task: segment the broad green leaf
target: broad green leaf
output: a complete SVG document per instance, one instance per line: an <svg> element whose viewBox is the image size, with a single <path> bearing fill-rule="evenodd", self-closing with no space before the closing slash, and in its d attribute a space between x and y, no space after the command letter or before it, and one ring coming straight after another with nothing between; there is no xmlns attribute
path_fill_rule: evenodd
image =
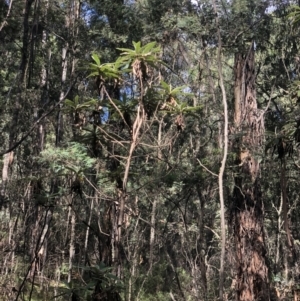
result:
<svg viewBox="0 0 300 301"><path fill-rule="evenodd" d="M70 107L75 108L75 106L74 102L68 99L65 99L64 103L66 103L64 104Z"/></svg>
<svg viewBox="0 0 300 301"><path fill-rule="evenodd" d="M87 76L87 78L97 76L99 75L99 72L97 71L95 71L91 73Z"/></svg>
<svg viewBox="0 0 300 301"><path fill-rule="evenodd" d="M181 91L186 88L188 87L186 86L180 86L175 88L171 91L170 92L171 95L175 95L181 92L181 93L185 93Z"/></svg>
<svg viewBox="0 0 300 301"><path fill-rule="evenodd" d="M98 66L100 66L100 60L97 54L94 53L93 55L92 53L92 57L94 61L95 61Z"/></svg>
<svg viewBox="0 0 300 301"><path fill-rule="evenodd" d="M164 90L168 91L172 90L171 89L170 85L163 81L161 81L161 86L162 86Z"/></svg>
<svg viewBox="0 0 300 301"><path fill-rule="evenodd" d="M118 48L116 49L122 51L121 55L131 54L135 54L136 53L135 50L130 49L126 48Z"/></svg>
<svg viewBox="0 0 300 301"><path fill-rule="evenodd" d="M151 42L147 44L143 47L142 53L143 51L143 54L150 52L156 52L155 49L158 49L153 47L156 45L156 42Z"/></svg>
<svg viewBox="0 0 300 301"><path fill-rule="evenodd" d="M79 101L79 97L77 94L74 99L74 103L77 107Z"/></svg>
<svg viewBox="0 0 300 301"><path fill-rule="evenodd" d="M136 53L139 53L141 49L141 42L140 41L138 42L134 42L133 40L133 45L135 49Z"/></svg>

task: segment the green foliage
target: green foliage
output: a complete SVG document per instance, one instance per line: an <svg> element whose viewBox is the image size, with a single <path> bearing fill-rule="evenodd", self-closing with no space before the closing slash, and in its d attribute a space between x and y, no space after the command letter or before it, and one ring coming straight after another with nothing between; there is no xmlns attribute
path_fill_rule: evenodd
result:
<svg viewBox="0 0 300 301"><path fill-rule="evenodd" d="M95 162L94 158L89 157L86 146L76 142L71 142L64 148L55 148L50 145L43 150L38 161L42 164L48 164L49 166L55 174L67 174L71 171L78 175L81 173L85 172L94 166Z"/></svg>
<svg viewBox="0 0 300 301"><path fill-rule="evenodd" d="M80 103L78 94L74 99L73 101L68 99L67 98L64 102L66 106L67 110L68 112L68 110L72 112L77 112L82 111L88 109L89 109L97 104L97 101L93 99L82 103Z"/></svg>
<svg viewBox="0 0 300 301"><path fill-rule="evenodd" d="M169 97L178 97L182 96L193 95L190 93L185 93L183 90L187 88L187 86L181 86L173 88L172 88L171 84L167 84L166 82L162 81L160 83L163 90L162 93L165 97L166 100Z"/></svg>
<svg viewBox="0 0 300 301"><path fill-rule="evenodd" d="M82 300L91 300L95 292L95 286L99 292L95 293L104 297L107 294L119 294L123 291L124 287L123 283L112 272L112 268L105 265L106 264L101 263L99 265L83 267L81 268L84 272L84 281L80 281L80 279L75 279L70 283L62 282L60 286L60 294L69 297L75 295Z"/></svg>
<svg viewBox="0 0 300 301"><path fill-rule="evenodd" d="M294 27L295 26L299 26L300 20L300 7L297 5L292 5L290 8L290 12L288 16L290 19Z"/></svg>
<svg viewBox="0 0 300 301"><path fill-rule="evenodd" d="M156 42L151 42L145 45L146 46L141 46L141 42L140 41L138 42L133 42L133 45L134 49L122 48L116 48L121 51L122 51L120 59L118 59L118 62L120 62L125 65L128 65L133 66L133 65L136 61L143 62L143 63L151 65L153 67L157 68L157 63L162 61L157 58L157 54L161 51L160 47L156 46Z"/></svg>
<svg viewBox="0 0 300 301"><path fill-rule="evenodd" d="M87 76L90 77L98 77L102 79L104 79L119 78L120 74L119 68L121 62L122 61L118 60L114 63L107 63L101 64L99 56L95 53L93 55L92 53L92 58L94 61L94 63L90 63L89 66L89 70L92 72Z"/></svg>
<svg viewBox="0 0 300 301"><path fill-rule="evenodd" d="M187 89L187 86L181 86L173 88L172 87L172 86L163 81L161 81L161 85L162 91L160 91L161 94L165 102L165 103L162 107L164 111L169 112L176 114L192 115L197 118L199 116L195 113L199 113L203 106L202 105L194 106L189 106L187 101L188 97L194 96L192 95L194 94L183 91Z"/></svg>
<svg viewBox="0 0 300 301"><path fill-rule="evenodd" d="M100 286L101 290L101 292L114 292L121 293L121 292L124 288L123 282L117 277L113 274L113 267L109 267L105 265L105 264L101 262L100 264L95 266L89 267L84 267L83 270L87 272L89 274L92 281ZM96 285L87 285L93 287Z"/></svg>

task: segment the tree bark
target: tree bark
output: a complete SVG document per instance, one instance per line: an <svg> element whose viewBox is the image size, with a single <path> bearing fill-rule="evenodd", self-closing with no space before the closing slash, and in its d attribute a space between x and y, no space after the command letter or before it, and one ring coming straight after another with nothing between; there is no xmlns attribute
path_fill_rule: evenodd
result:
<svg viewBox="0 0 300 301"><path fill-rule="evenodd" d="M234 118L236 139L233 146L237 154L236 163L238 168L232 200L232 207L231 218L235 242L235 247L237 267L236 282L236 300L241 301L257 301L269 300L269 291L268 268L266 262L266 252L264 234L264 213L263 202L260 184L259 163L253 153L260 148L264 131L263 116L261 111L257 109L255 82L254 55L255 57L254 43L252 43L247 54L239 53L235 55L235 87L234 91L235 95L235 114Z"/></svg>

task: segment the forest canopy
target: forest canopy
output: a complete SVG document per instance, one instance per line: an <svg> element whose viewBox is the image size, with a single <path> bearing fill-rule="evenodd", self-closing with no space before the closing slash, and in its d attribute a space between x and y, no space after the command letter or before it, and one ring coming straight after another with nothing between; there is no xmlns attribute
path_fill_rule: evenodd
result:
<svg viewBox="0 0 300 301"><path fill-rule="evenodd" d="M2 172L0 183L0 294L4 300L109 301L182 301L230 301L300 300L300 240L298 215L300 158L300 56L299 52L300 2L277 0L100 0L39 0L9 1L1 0L0 5L0 165Z"/></svg>

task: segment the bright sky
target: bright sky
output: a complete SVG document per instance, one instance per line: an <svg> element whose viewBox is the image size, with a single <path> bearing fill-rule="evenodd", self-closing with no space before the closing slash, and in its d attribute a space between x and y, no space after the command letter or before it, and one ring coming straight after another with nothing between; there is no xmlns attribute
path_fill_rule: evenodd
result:
<svg viewBox="0 0 300 301"><path fill-rule="evenodd" d="M266 9L266 13L268 13L268 14L273 12L276 8L275 6L270 6ZM199 0L191 0L191 3L197 5L199 2Z"/></svg>

